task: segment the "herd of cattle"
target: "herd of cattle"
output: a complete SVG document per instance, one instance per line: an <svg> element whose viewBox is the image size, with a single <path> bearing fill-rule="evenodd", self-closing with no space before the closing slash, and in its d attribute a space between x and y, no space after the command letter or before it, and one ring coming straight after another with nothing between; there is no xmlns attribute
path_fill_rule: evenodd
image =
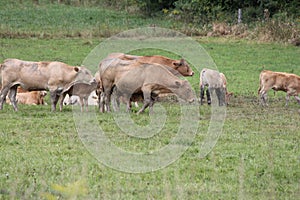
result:
<svg viewBox="0 0 300 200"><path fill-rule="evenodd" d="M60 111L63 109L63 105L79 101L81 107L81 111L88 110L88 104L95 103L99 105L100 112L111 112L110 103L114 103L114 109L118 111L120 102L121 101L127 105L127 111L130 111L132 102L142 101L143 105L138 112L138 114L143 112L148 107L152 113L154 103L163 95L174 94L178 97L190 103L195 102L196 98L192 88L189 82L181 79L181 76L194 76L194 71L184 59L176 60L157 55L151 56L141 56L129 55L121 53L112 53L100 62L98 70L94 76L86 67L70 66L61 62L32 62L15 59L6 59L0 66L1 81L0 104L1 111L5 102L10 103L16 112L18 110L17 103L30 104L46 104L44 98L49 90L52 111L56 111L56 106L59 101ZM266 99L268 90L283 91L287 93L286 100L287 106L290 96L294 96L300 105L300 77L294 74L279 72L274 72L265 70L261 72L259 79L260 83L258 92L262 105L267 105ZM215 97L220 107L228 104L233 93L227 91L225 75L214 70L204 68L200 74L200 103L203 104L206 92L208 105L212 103L211 96ZM68 94L69 100L64 99ZM78 99L74 100L75 95Z"/></svg>

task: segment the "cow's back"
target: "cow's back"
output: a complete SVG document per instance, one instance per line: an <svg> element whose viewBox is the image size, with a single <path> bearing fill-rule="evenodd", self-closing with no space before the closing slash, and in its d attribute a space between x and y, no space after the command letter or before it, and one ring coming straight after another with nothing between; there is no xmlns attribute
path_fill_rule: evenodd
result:
<svg viewBox="0 0 300 200"><path fill-rule="evenodd" d="M107 59L113 59L115 58L126 61L137 61L141 63L147 63L151 64L154 63L169 67L179 72L181 75L186 76L191 76L195 73L193 71L188 64L184 59L178 60L170 59L170 58L159 55L145 56L141 56L131 55L120 53L113 53L109 55L108 55Z"/></svg>
<svg viewBox="0 0 300 200"><path fill-rule="evenodd" d="M207 86L215 88L218 88L223 87L223 81L221 76L219 72L218 71L205 68L201 70L200 75L200 87Z"/></svg>
<svg viewBox="0 0 300 200"><path fill-rule="evenodd" d="M181 82L182 80L175 76L168 70L163 66L158 64L153 64L145 63L138 66L129 71L126 75L121 77L116 83L118 88L122 89L123 91L126 90L129 92L133 93L138 91L143 85L152 85L152 87L157 89L159 90L164 89L165 92L170 92L169 87L175 83L175 81L179 81Z"/></svg>
<svg viewBox="0 0 300 200"><path fill-rule="evenodd" d="M99 70L101 86L107 87L105 86L109 85L112 86L116 81L131 69L140 65L141 64L136 61L128 60L122 60L118 58L115 58L111 59L106 59L102 61L101 62L99 65Z"/></svg>

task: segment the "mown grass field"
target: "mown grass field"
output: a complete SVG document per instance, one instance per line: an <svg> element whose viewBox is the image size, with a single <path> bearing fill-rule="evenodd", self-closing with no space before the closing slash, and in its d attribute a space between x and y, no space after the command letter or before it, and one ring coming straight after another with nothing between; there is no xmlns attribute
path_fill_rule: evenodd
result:
<svg viewBox="0 0 300 200"><path fill-rule="evenodd" d="M207 135L211 118L211 107L207 106L190 105L199 113L198 128L192 143L180 158L170 165L157 171L145 173L127 173L107 167L100 162L87 150L78 134L72 108L65 106L63 112L50 112L50 106L33 106L19 105L19 112L13 112L12 107L6 104L0 114L0 199L198 199L297 199L300 195L300 156L299 143L300 133L299 129L300 107L292 98L289 106L285 107L285 94L269 92L269 107L265 108L259 106L257 94L259 73L263 69L295 73L300 75L300 49L289 45L265 43L258 43L254 41L214 38L194 38L209 54L214 60L219 70L225 73L228 83L228 90L234 92L234 96L226 110L226 116L223 131L211 152L203 158L199 158L200 148ZM25 33L25 38L13 39L8 37L0 39L0 62L7 58L16 58L35 61L46 60L58 60L73 65L80 65L91 50L104 40L91 37L73 38L53 37L38 39L34 37L30 38ZM168 144L177 133L181 116L179 104L166 102L161 104L166 109L167 117L164 127L152 137L145 139L130 136L120 129L116 123L113 113L102 114L96 111L95 125L102 128L109 139L119 148L138 153L150 152L161 149ZM133 113L129 116L136 125L145 126L151 124L151 119L147 113L137 116ZM198 96L199 73L186 79L190 81ZM12 25L19 20L6 21L12 32L22 30ZM26 29L23 33L30 29L29 21L25 20L18 26ZM88 24L71 28L76 31L84 27L89 28ZM153 54L158 53L173 56L163 52L153 50ZM4 17L9 15L6 10L0 12ZM42 26L34 32L42 33ZM153 108L159 113L158 105ZM50 13L59 6L54 6ZM92 107L89 113L94 113ZM56 30L52 21L51 26ZM78 8L69 7L70 10ZM137 53L146 54L142 51Z"/></svg>

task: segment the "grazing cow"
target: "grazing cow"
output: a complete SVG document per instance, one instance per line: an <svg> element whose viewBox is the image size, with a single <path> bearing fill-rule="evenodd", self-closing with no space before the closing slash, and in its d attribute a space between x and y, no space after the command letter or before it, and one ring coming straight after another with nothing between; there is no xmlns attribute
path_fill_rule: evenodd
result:
<svg viewBox="0 0 300 200"><path fill-rule="evenodd" d="M263 70L260 74L260 85L258 91L259 96L260 94L261 103L263 106L267 105L267 94L268 90L272 89L275 91L283 91L287 93L286 96L286 104L285 104L287 107L289 100L290 96L294 96L298 103L300 104L300 97L298 96L300 92L300 76L294 74L281 72L276 72L265 70Z"/></svg>
<svg viewBox="0 0 300 200"><path fill-rule="evenodd" d="M34 105L46 105L48 104L44 101L44 97L48 94L47 93L46 91L28 91L26 92L17 92L16 97L17 102L21 104ZM10 103L9 99L7 99L7 103Z"/></svg>
<svg viewBox="0 0 300 200"><path fill-rule="evenodd" d="M95 80L91 83L76 83L66 90L62 92L61 96L60 107L60 111L62 111L62 110L64 99L67 94L71 97L74 95L79 97L79 101L81 109L81 112L83 112L85 106L87 112L88 110L88 99L91 93L95 91L98 87L99 86L96 80L94 79Z"/></svg>
<svg viewBox="0 0 300 200"><path fill-rule="evenodd" d="M122 60L136 60L142 63L155 63L170 67L174 69L184 76L193 76L194 74L193 70L192 69L187 62L183 59L178 60L170 59L170 58L159 55L146 56L142 56L130 55L122 53L112 53L106 57L110 59L113 58L118 58Z"/></svg>
<svg viewBox="0 0 300 200"><path fill-rule="evenodd" d="M103 92L100 99L99 103L100 111L103 112L105 110L109 112L110 110L110 99L113 87L116 81L117 80L130 70L134 68L139 66L144 63L157 63L163 65L174 74L177 75L192 76L194 73L188 65L184 59L178 60L174 60L161 56L136 56L128 55L120 53L113 53L108 56L108 58L103 60L99 65L99 70L101 82L101 87Z"/></svg>
<svg viewBox="0 0 300 200"><path fill-rule="evenodd" d="M227 80L224 74L222 73L220 73L220 77L221 77L223 83L223 87L225 90L225 101L226 105L230 105L229 104L230 99L233 94L233 92L228 92L227 87Z"/></svg>
<svg viewBox="0 0 300 200"><path fill-rule="evenodd" d="M200 101L201 105L203 104L205 89L206 85L208 88L208 90L206 90L207 98L207 102L210 106L211 102L211 94L215 91L216 94L218 99L219 105L219 106L223 106L229 103L230 95L231 97L233 93L228 93L227 91L226 82L226 78L224 74L223 73L219 73L218 71L205 68L200 72Z"/></svg>
<svg viewBox="0 0 300 200"><path fill-rule="evenodd" d="M142 113L149 105L151 113L154 100L159 94L164 93L172 93L176 94L179 98L183 99L190 103L194 101L195 97L192 89L188 81L182 80L174 75L168 70L164 66L156 64L149 64L145 63L131 70L119 79L116 83L116 90L117 96L123 96L127 104L127 110L129 111L131 107L130 103L130 99L133 94L138 94L143 93L144 102L143 107L139 110L137 114Z"/></svg>
<svg viewBox="0 0 300 200"><path fill-rule="evenodd" d="M128 72L131 69L139 65L140 64L136 61L127 61L116 58L111 58L107 59L104 59L99 65L100 82L101 84L100 86L101 90L99 100L99 108L100 112L104 112L105 111L110 112L110 100L114 85L116 80L120 79L120 78L123 74Z"/></svg>
<svg viewBox="0 0 300 200"><path fill-rule="evenodd" d="M93 77L90 72L90 71L83 67L78 67L70 66L64 63L60 62L36 62L24 61L16 59L8 59L3 62L1 69L2 75L2 89L0 95L0 110L4 109L3 108L3 104L9 91L9 98L15 111L18 111L16 99L17 87L20 86L24 89L29 91L50 90L51 107L51 111L55 111L57 102L62 91L66 90L72 86L75 83L83 82L88 83L92 81Z"/></svg>

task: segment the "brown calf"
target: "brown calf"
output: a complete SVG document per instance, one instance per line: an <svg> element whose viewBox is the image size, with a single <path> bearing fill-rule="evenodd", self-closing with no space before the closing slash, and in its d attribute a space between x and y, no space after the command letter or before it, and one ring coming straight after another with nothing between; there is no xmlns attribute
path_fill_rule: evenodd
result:
<svg viewBox="0 0 300 200"><path fill-rule="evenodd" d="M261 102L263 106L267 104L266 99L267 101L267 94L268 90L272 89L275 91L283 91L287 93L286 96L286 107L288 104L290 96L294 96L300 105L300 99L298 95L299 95L300 91L300 77L297 75L289 73L280 72L276 72L265 70L260 73L260 85L258 90L258 94L260 95Z"/></svg>

